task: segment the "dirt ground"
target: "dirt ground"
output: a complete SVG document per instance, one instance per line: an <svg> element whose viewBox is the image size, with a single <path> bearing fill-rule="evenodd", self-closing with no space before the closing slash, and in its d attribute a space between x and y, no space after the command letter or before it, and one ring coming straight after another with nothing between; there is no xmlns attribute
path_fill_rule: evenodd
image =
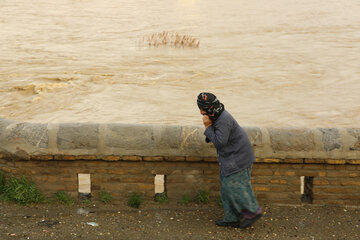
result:
<svg viewBox="0 0 360 240"><path fill-rule="evenodd" d="M191 203L186 206L175 203L162 204L148 200L143 202L139 209L129 208L125 203L109 204L104 204L100 202L77 203L71 206L55 204L38 204L30 206L21 206L9 203L0 203L0 239L126 239L172 239L176 240L189 239L216 239L220 240L241 239L355 239L360 239L360 208L337 206L293 205L263 205L264 211L264 216L248 229L242 229L227 227L219 227L215 225L215 220L222 218L222 209L216 203L202 204ZM93 222L99 226L88 225Z"/></svg>

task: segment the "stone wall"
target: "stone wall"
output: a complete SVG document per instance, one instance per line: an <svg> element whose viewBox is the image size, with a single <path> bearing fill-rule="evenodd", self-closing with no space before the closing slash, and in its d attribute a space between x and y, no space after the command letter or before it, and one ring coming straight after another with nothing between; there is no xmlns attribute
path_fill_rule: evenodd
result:
<svg viewBox="0 0 360 240"><path fill-rule="evenodd" d="M171 126L149 125L73 123L58 124L22 123L0 119L0 169L9 174L24 175L32 179L45 194L50 195L59 190L64 190L75 196L78 194L78 174L84 173L91 174L91 195L96 196L98 192L104 190L112 193L115 198L127 197L134 192L140 193L148 197L154 197L154 176L160 174L165 176L165 188L170 199L179 200L186 193L192 194L201 189L209 190L212 196L219 195L219 170L214 147L204 142L203 127L191 126ZM322 128L315 129L297 128L269 128L245 127L253 146L257 160L253 167L253 188L260 202L289 203L301 203L303 197L301 187L310 193L313 203L322 204L335 204L360 205L360 129L344 129Z"/></svg>

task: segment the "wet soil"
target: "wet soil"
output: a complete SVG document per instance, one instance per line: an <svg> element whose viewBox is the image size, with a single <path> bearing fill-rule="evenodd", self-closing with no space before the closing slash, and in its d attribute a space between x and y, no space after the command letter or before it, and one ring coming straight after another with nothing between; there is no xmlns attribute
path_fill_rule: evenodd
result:
<svg viewBox="0 0 360 240"><path fill-rule="evenodd" d="M352 239L360 239L360 208L340 206L293 205L264 205L264 216L248 229L225 227L217 227L214 222L222 217L222 208L215 203L203 204L191 203L185 206L177 203L162 204L151 201L144 201L139 209L128 207L125 200L124 203L106 204L99 202L77 203L71 206L55 204L38 204L30 206L21 206L9 203L0 203L0 239L144 239L217 239L221 240L236 239Z"/></svg>

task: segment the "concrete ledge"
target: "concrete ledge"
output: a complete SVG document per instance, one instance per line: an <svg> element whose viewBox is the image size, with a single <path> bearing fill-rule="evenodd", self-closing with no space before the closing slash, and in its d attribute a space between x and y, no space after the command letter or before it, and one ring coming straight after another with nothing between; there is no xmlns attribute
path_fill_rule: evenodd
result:
<svg viewBox="0 0 360 240"><path fill-rule="evenodd" d="M144 161L159 161L164 158L158 156L166 156L168 161L212 161L217 154L212 144L205 143L204 128L200 126L163 126L155 125L111 124L67 123L55 124L23 123L0 118L0 157L13 159L60 160L85 160L102 159L108 161L115 161L122 160L139 161L132 156L147 156ZM294 163L299 163L306 159L310 164L312 159L316 162L328 159L325 163L332 164L357 164L360 158L360 129L350 128L318 128L314 129L302 128L274 128L244 127L253 146L257 158L264 162L278 162L282 159L293 159Z"/></svg>

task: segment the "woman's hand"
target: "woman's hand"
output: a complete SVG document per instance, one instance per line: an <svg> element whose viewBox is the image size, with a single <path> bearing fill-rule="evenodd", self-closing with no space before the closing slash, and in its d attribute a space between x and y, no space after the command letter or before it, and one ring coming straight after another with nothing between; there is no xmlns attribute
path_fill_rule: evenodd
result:
<svg viewBox="0 0 360 240"><path fill-rule="evenodd" d="M206 128L207 128L212 125L212 121L210 120L209 116L205 115L203 115L203 123L205 127Z"/></svg>

